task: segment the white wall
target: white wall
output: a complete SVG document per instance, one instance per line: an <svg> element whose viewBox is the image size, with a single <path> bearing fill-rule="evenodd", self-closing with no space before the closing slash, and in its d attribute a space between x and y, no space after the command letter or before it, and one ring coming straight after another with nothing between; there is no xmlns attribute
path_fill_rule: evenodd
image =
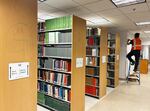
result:
<svg viewBox="0 0 150 111"><path fill-rule="evenodd" d="M149 61L149 45L143 45L143 49L142 47L143 51L142 49L143 55L143 59L148 59Z"/></svg>

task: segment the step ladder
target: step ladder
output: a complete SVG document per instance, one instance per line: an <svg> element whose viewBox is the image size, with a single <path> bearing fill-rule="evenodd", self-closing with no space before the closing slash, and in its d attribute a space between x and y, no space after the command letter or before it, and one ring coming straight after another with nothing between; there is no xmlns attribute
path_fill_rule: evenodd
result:
<svg viewBox="0 0 150 111"><path fill-rule="evenodd" d="M138 70L135 72L131 74L131 64L129 62L129 66L127 78L127 84L130 80L130 82L137 82L137 80L140 86L140 71Z"/></svg>

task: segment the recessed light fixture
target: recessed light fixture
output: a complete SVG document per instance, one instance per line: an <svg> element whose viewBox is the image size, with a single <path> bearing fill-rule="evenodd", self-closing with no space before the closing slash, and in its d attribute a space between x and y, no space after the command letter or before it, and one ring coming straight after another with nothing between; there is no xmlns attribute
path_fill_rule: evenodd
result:
<svg viewBox="0 0 150 111"><path fill-rule="evenodd" d="M122 7L135 4L142 3L146 2L146 0L110 0L118 7Z"/></svg>
<svg viewBox="0 0 150 111"><path fill-rule="evenodd" d="M146 21L148 22L139 22L135 24L139 26L144 25L150 25L150 21Z"/></svg>
<svg viewBox="0 0 150 111"><path fill-rule="evenodd" d="M150 31L144 31L144 33L150 33Z"/></svg>
<svg viewBox="0 0 150 111"><path fill-rule="evenodd" d="M40 2L45 2L47 0L37 0Z"/></svg>

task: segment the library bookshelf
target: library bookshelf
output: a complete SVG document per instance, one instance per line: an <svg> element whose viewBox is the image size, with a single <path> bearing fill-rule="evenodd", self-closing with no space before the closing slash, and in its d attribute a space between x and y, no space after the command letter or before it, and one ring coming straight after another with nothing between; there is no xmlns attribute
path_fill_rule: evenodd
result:
<svg viewBox="0 0 150 111"><path fill-rule="evenodd" d="M68 16L47 20L41 24L46 26L38 26L41 27L46 27L45 30L43 29L39 32L38 57L38 61L39 65L38 72L38 104L51 110L58 111L84 111L84 107L85 81L85 51L86 53L85 48L86 24L85 20L82 19L76 16L72 15L73 16Z"/></svg>
<svg viewBox="0 0 150 111"><path fill-rule="evenodd" d="M92 97L97 98L103 97L106 93L106 85L107 81L106 77L107 71L107 34L107 28L102 27L100 28L93 28L89 27L87 30L87 35L86 40L87 38L86 51L86 69L85 74L86 78L85 89L85 94Z"/></svg>
<svg viewBox="0 0 150 111"><path fill-rule="evenodd" d="M120 50L120 35L119 33L113 34L109 33L108 36L108 56L107 71L107 86L110 87L114 88L118 86L119 82L119 66Z"/></svg>

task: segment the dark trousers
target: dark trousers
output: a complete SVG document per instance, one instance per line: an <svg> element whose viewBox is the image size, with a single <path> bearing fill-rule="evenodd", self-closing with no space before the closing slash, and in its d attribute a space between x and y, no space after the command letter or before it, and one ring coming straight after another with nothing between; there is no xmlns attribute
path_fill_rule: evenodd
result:
<svg viewBox="0 0 150 111"><path fill-rule="evenodd" d="M132 50L127 54L127 58L128 58L130 62L135 63L134 67L134 71L136 71L138 67L139 63L140 55L140 50ZM132 56L135 56L135 62L132 58Z"/></svg>

